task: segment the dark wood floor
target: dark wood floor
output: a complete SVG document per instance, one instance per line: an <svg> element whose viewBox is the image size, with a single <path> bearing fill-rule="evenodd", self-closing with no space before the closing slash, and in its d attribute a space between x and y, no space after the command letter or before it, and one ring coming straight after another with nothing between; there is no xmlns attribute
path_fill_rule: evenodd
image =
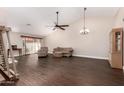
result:
<svg viewBox="0 0 124 93"><path fill-rule="evenodd" d="M17 83L16 85L30 85L28 86L36 85L41 85L45 86L49 85L49 86L53 85L58 86L74 86L78 85L82 86L87 85L109 85L124 85L124 74L122 70L115 69L111 69L107 60L92 59L86 58L75 57L67 58L55 58L51 56L51 55L46 58L42 58L38 59L36 54L32 54L34 55L24 56L16 59L19 61L17 65L18 71L20 75L20 79Z"/></svg>

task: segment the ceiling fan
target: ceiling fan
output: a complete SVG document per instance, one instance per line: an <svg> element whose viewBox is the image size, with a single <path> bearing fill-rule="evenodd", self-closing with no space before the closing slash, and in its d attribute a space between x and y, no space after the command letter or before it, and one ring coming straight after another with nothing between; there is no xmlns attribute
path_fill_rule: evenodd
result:
<svg viewBox="0 0 124 93"><path fill-rule="evenodd" d="M53 30L59 29L64 30L66 29L62 27L69 27L69 25L59 25L58 20L58 16L59 12L57 10L56 14L57 16L57 20L54 24L56 25L53 27Z"/></svg>

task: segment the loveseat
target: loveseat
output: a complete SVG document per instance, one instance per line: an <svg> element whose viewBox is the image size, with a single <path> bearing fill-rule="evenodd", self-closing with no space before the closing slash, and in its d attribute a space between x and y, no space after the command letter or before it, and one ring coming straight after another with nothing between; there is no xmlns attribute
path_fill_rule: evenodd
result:
<svg viewBox="0 0 124 93"><path fill-rule="evenodd" d="M71 47L65 47L67 48L60 47L55 48L53 49L53 53L54 57L61 57L65 56L68 57L72 56L73 50Z"/></svg>

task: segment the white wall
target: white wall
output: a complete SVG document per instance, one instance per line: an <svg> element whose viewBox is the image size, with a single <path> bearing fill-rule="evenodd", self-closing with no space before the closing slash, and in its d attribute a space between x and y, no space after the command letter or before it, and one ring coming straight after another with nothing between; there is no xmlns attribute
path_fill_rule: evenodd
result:
<svg viewBox="0 0 124 93"><path fill-rule="evenodd" d="M86 57L99 58L104 59L108 58L109 44L109 33L111 30L113 26L114 21L113 21L114 19L110 17L111 18L101 17L89 17L87 21L87 26L90 30L90 33L87 35L82 35L78 32L82 29L83 25L83 20L81 19L74 24L70 25L70 27L65 31L57 31L53 32L45 38L45 42L46 46L48 46L50 54L53 50L53 48L58 47L72 47L74 50L74 55L77 56L82 56Z"/></svg>
<svg viewBox="0 0 124 93"><path fill-rule="evenodd" d="M123 22L124 16L124 8L120 8L116 16L114 27L124 27L124 20Z"/></svg>

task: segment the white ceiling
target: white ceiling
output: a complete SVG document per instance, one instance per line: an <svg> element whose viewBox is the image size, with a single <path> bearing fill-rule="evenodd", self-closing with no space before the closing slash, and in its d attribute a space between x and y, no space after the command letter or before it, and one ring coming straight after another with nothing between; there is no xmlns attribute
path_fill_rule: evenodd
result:
<svg viewBox="0 0 124 93"><path fill-rule="evenodd" d="M47 7L49 8L42 7L36 8L32 7L28 8L24 7L20 8L14 7L9 8L11 7L7 7L5 8L0 8L0 24L3 25L11 26L13 31L25 33L40 35L45 35L51 32L53 30L47 29L49 28L45 26L51 26L55 25L52 23L56 22L56 16L55 12L58 11L60 12L59 19L59 23L62 24L71 24L79 20L83 15L83 7L58 7L60 8L54 7ZM100 7L95 8L89 7L91 8L87 8L87 16L91 16L106 17L111 17L115 16L119 8L98 8ZM27 26L26 24L31 24L31 26Z"/></svg>

